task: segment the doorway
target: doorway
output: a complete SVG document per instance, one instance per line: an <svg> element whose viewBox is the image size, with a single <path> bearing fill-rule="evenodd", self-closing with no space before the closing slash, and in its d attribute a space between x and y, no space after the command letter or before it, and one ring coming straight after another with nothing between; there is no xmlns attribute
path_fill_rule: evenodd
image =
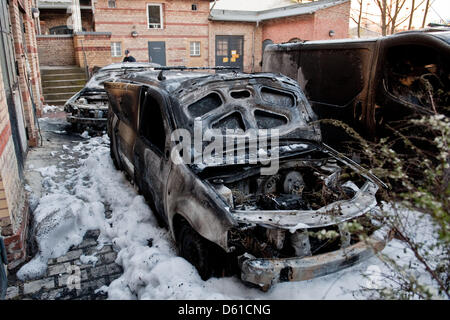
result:
<svg viewBox="0 0 450 320"><path fill-rule="evenodd" d="M165 42L163 41L150 41L149 43L148 41L149 58L149 62L157 63L161 65L162 66L166 66L166 57Z"/></svg>
<svg viewBox="0 0 450 320"><path fill-rule="evenodd" d="M215 54L216 66L238 67L240 71L243 71L243 54L244 36L216 35L216 49Z"/></svg>

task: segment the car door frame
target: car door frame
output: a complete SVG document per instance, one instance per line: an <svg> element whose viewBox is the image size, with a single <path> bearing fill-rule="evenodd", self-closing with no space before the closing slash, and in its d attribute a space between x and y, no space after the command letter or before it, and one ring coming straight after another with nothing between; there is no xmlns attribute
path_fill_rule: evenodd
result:
<svg viewBox="0 0 450 320"><path fill-rule="evenodd" d="M147 200L152 210L168 224L168 220L166 212L167 182L171 170L170 151L170 139L171 125L170 118L167 112L167 107L170 102L166 94L156 87L149 86L142 89L146 91L142 104L139 111L139 120L134 151L135 174L134 178L144 196ZM142 131L142 122L145 121L144 116L144 109L148 102L150 95L156 100L160 109L163 122L165 135L164 150L161 150L145 137ZM150 185L147 176L147 165L146 157L150 156L159 157L161 173L158 177L161 181L153 181ZM155 189L155 183L158 184ZM156 168L148 168L151 170Z"/></svg>

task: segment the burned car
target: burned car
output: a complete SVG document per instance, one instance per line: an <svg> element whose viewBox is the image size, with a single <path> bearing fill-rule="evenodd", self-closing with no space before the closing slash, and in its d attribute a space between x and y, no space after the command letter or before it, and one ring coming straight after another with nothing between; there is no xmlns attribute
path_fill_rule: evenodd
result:
<svg viewBox="0 0 450 320"><path fill-rule="evenodd" d="M450 112L450 28L434 28L418 31L408 31L385 37L367 39L316 41L307 41L300 43L277 44L266 46L263 59L263 72L278 72L298 80L312 105L313 109L320 119L336 119L345 122L365 137L371 140L391 134L387 129L386 123L394 128L399 121L439 113L449 116ZM325 141L337 146L343 139L332 126L324 126L322 131Z"/></svg>
<svg viewBox="0 0 450 320"><path fill-rule="evenodd" d="M107 97L103 85L104 81L111 81L117 77L130 72L135 72L148 70L160 65L152 63L114 63L99 69L86 84L85 87L69 99L64 106L64 110L68 113L67 117L67 121L72 124L73 129L77 131L81 127L91 127L99 129L106 127L107 114L108 108Z"/></svg>
<svg viewBox="0 0 450 320"><path fill-rule="evenodd" d="M316 117L297 82L287 77L268 73L250 74L231 72L216 74L163 70L127 75L104 85L109 99L108 127L111 155L116 166L125 171L148 201L154 212L168 227L177 245L179 254L195 266L203 279L239 272L242 280L265 289L278 282L310 279L333 272L354 264L382 249L389 238L389 233L372 215L377 205L376 192L383 183L366 170L321 142L320 128L314 121ZM357 222L367 234L364 242L358 233L347 226ZM277 132L269 140L269 132ZM321 237L332 233L334 237ZM226 139L226 147L220 147Z"/></svg>

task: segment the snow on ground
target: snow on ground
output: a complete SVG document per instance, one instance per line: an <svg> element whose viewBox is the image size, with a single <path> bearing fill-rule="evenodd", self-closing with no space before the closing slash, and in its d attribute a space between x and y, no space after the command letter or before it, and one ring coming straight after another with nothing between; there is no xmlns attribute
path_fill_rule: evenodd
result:
<svg viewBox="0 0 450 320"><path fill-rule="evenodd" d="M42 113L47 113L63 111L63 106L48 105L44 105L42 111L44 112Z"/></svg>
<svg viewBox="0 0 450 320"><path fill-rule="evenodd" d="M159 227L151 211L142 196L138 195L122 173L116 170L110 158L108 136L104 136L83 141L71 149L65 144L60 153L64 159L73 159L78 157L77 167L66 168L63 160L58 167L37 168L43 177L45 192L41 199L35 200L37 204L34 213L35 225L40 253L18 271L18 278L25 279L37 277L45 272L47 259L59 257L67 252L70 246L80 244L87 229L100 229L101 233L98 240L100 245L111 243L118 252L117 263L123 267L124 271L123 275L111 283L108 288L102 286L101 291L107 291L109 299L346 299L361 298L357 291L362 286L370 284L364 275L372 274L371 279L376 281L378 272L390 272L377 257L337 273L307 281L276 284L266 293L257 289L246 287L237 277L217 278L202 281L194 267L182 258L177 256L176 249L168 231ZM400 242L394 239L383 252L389 256L408 264L413 254ZM429 227L425 226L419 234L430 236ZM95 257L85 256L85 260L95 264Z"/></svg>
<svg viewBox="0 0 450 320"><path fill-rule="evenodd" d="M81 255L80 258L81 263L84 264L93 264L95 267L95 265L98 261L98 258L94 255Z"/></svg>

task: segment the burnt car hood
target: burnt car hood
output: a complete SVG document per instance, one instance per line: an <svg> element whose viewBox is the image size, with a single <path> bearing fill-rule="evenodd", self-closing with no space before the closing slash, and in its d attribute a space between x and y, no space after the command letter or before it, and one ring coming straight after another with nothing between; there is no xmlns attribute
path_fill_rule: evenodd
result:
<svg viewBox="0 0 450 320"><path fill-rule="evenodd" d="M228 73L189 79L183 82L169 85L171 99L173 104L180 104L174 109L174 118L176 122L176 127L188 130L193 137L197 134L196 130L201 130L202 135L208 132L222 139L238 139L246 136L249 142L256 137L248 135L250 129L257 130L260 138L261 132L267 131L267 142L269 146L275 137L279 141L280 147L278 151L282 152L282 146L288 144L288 141L301 141L318 143L322 141L320 126L316 121L316 117L307 99L295 81L282 75L262 73L253 74L233 73ZM205 117L193 109L194 107L203 108L203 103L213 99L211 91L215 94L220 101L216 110L210 110ZM278 126L270 121L264 124L267 119L263 117L259 118L256 117L257 112L271 112L285 117L285 122ZM240 115L243 127L228 125L219 125L232 115ZM249 91L249 97L232 99L233 94L238 94ZM227 129L236 129L235 133L230 134L224 131L223 126ZM241 163L248 159L248 151L242 159L235 159ZM288 106L279 106L287 103ZM204 166L210 166L206 162Z"/></svg>

